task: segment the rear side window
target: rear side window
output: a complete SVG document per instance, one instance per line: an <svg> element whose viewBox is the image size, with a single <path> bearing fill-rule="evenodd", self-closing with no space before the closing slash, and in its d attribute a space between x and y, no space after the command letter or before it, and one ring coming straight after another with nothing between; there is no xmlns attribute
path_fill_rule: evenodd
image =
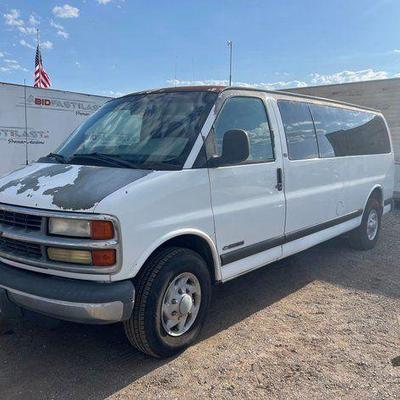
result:
<svg viewBox="0 0 400 400"><path fill-rule="evenodd" d="M235 129L242 129L248 133L250 144L250 155L247 162L265 162L274 160L274 155L272 138L265 107L261 99L254 97L232 97L226 101L214 125L214 127L208 138L207 148L209 155L221 155L222 149L223 136L227 131Z"/></svg>
<svg viewBox="0 0 400 400"><path fill-rule="evenodd" d="M344 156L347 154L347 146L345 133L348 128L348 122L346 115L347 110L333 107L314 105L310 105L311 111L315 126L316 131L320 158L326 158Z"/></svg>
<svg viewBox="0 0 400 400"><path fill-rule="evenodd" d="M378 115L366 112L348 110L344 110L346 117L347 126L345 131L347 142L347 155L358 155L381 154L390 153L391 149L389 135L387 128L382 117Z"/></svg>
<svg viewBox="0 0 400 400"><path fill-rule="evenodd" d="M313 123L308 105L303 103L283 100L278 101L278 105L282 119L285 132L288 149L288 155L290 160L300 160L318 158L318 148L316 136Z"/></svg>

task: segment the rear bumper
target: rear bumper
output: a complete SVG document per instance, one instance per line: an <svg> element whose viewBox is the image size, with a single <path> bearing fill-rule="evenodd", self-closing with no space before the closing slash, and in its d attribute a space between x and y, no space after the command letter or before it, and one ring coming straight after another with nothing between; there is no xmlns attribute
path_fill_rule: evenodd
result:
<svg viewBox="0 0 400 400"><path fill-rule="evenodd" d="M108 324L123 321L129 319L133 309L135 294L135 290L131 281L124 281L112 283L100 283L62 278L41 274L12 267L0 262L0 289L3 293L3 300L0 304L0 311L7 319L7 311L14 307L7 307L6 301L23 309L27 309L54 318L81 323L98 324Z"/></svg>

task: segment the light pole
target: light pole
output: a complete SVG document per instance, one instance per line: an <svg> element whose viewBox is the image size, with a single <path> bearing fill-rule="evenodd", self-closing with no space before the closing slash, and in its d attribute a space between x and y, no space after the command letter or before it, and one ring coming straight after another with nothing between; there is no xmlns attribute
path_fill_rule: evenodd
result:
<svg viewBox="0 0 400 400"><path fill-rule="evenodd" d="M227 40L227 45L229 48L229 56L230 60L229 67L229 86L232 86L232 60L233 44L231 40L229 40L228 42Z"/></svg>

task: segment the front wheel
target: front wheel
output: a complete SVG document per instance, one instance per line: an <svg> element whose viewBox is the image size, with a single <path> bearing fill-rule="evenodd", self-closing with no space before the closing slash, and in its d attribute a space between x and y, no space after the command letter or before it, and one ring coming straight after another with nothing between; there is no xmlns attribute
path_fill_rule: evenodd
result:
<svg viewBox="0 0 400 400"><path fill-rule="evenodd" d="M125 332L130 342L141 351L155 357L167 357L177 353L192 344L199 334L205 319L211 296L211 279L206 263L199 254L191 250L183 248L167 248L151 260L138 280L136 290L136 302L133 313L130 319L124 323Z"/></svg>
<svg viewBox="0 0 400 400"><path fill-rule="evenodd" d="M382 211L382 207L379 201L375 198L371 198L368 202L365 210L363 216L361 225L356 229L350 233L350 243L353 248L360 250L368 250L374 248L378 240L380 232L381 226Z"/></svg>

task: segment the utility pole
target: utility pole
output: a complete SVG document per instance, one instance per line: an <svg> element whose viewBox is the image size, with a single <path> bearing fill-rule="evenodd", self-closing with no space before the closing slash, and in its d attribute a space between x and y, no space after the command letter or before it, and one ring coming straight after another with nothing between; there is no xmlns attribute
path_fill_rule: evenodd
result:
<svg viewBox="0 0 400 400"><path fill-rule="evenodd" d="M229 82L229 86L232 86L232 59L233 47L233 43L230 39L228 42L227 40L227 45L229 48Z"/></svg>

